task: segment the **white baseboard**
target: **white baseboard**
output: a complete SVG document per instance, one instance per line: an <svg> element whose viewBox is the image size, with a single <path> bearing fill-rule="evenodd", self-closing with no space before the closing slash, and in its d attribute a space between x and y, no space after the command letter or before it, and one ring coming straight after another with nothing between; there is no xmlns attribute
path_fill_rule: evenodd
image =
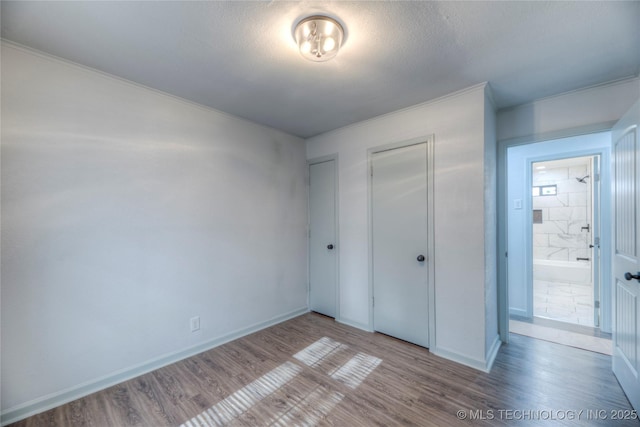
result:
<svg viewBox="0 0 640 427"><path fill-rule="evenodd" d="M336 322L359 329L369 332L373 332L373 330L366 324L348 319L344 318L335 318Z"/></svg>
<svg viewBox="0 0 640 427"><path fill-rule="evenodd" d="M0 425L4 426L9 424L67 403L120 383L211 349L226 343L309 312L308 308L304 307L230 333L179 351L167 354L88 382L36 399L3 411L0 417Z"/></svg>
<svg viewBox="0 0 640 427"><path fill-rule="evenodd" d="M487 358L486 365L486 372L490 372L492 368L501 346L502 342L499 335L496 335L491 346L490 347L487 353L486 360Z"/></svg>
<svg viewBox="0 0 640 427"><path fill-rule="evenodd" d="M490 371L490 365L487 360L483 360L470 357L457 352L441 348L436 346L436 348L430 349L430 352L437 356L456 362L487 373Z"/></svg>

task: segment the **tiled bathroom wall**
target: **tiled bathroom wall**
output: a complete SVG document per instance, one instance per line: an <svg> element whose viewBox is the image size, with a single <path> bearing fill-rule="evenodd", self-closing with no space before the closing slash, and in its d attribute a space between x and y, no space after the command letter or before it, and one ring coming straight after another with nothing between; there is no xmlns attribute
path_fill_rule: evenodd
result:
<svg viewBox="0 0 640 427"><path fill-rule="evenodd" d="M574 261L578 258L589 258L591 251L588 246L591 242L591 233L582 227L592 227L591 220L591 189L590 156L568 160L533 163L532 186L539 186L556 185L557 194L533 196L534 221L533 228L533 255L534 259ZM579 182L577 178L583 178L588 175L584 183ZM541 212L541 223L537 223L540 219Z"/></svg>

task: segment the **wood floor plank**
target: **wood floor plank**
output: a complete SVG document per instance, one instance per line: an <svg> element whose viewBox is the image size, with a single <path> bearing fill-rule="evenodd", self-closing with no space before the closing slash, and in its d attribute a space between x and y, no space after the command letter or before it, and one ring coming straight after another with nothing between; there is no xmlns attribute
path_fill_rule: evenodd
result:
<svg viewBox="0 0 640 427"><path fill-rule="evenodd" d="M15 423L11 427L70 426L104 427L119 426L178 426L191 420L193 425L273 426L296 425L340 426L395 426L542 425L640 425L637 419L611 421L611 415L632 410L611 371L611 360L609 356L516 335L500 351L491 373L487 374L433 355L428 350L382 334L365 332L336 322L324 316L310 313L242 338L86 397ZM567 414L577 415L581 411L580 419L567 419Z"/></svg>
<svg viewBox="0 0 640 427"><path fill-rule="evenodd" d="M162 391L152 374L147 374L130 381L132 388L131 399L135 402L135 406L140 410L143 420L152 420L160 425L175 425L178 421L172 413L166 409L169 404L162 397Z"/></svg>

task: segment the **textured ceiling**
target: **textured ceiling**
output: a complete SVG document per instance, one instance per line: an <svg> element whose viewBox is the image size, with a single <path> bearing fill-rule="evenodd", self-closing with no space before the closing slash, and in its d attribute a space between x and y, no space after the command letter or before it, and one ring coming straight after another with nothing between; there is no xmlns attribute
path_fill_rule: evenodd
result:
<svg viewBox="0 0 640 427"><path fill-rule="evenodd" d="M640 2L513 2L312 2L252 2L230 1L206 2L1 2L1 37L208 106L303 137L307 137L425 101L486 81L490 82L498 108L521 104L538 98L640 74ZM346 25L347 35L345 45L336 58L323 64L306 61L298 53L291 34L294 23L306 15L319 13L335 17Z"/></svg>

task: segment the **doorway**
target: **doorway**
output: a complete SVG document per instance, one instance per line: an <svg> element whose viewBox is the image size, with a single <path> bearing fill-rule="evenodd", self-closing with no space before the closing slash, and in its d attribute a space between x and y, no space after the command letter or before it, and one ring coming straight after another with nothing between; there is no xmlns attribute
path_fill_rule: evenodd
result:
<svg viewBox="0 0 640 427"><path fill-rule="evenodd" d="M533 315L542 318L591 327L600 327L600 310L599 243L600 239L599 172L599 155L566 158L532 163L531 177L532 187L532 217Z"/></svg>
<svg viewBox="0 0 640 427"><path fill-rule="evenodd" d="M504 282L507 288L508 315L501 323L501 337L505 340L505 331L542 329L544 333L536 337L551 340L563 334L582 342L586 335L597 340L610 338L611 326L611 287L600 279L611 275L610 190L610 131L601 132L506 146L503 159L506 171L504 209L506 216L504 232ZM610 352L611 345L609 340L604 347L604 352Z"/></svg>

